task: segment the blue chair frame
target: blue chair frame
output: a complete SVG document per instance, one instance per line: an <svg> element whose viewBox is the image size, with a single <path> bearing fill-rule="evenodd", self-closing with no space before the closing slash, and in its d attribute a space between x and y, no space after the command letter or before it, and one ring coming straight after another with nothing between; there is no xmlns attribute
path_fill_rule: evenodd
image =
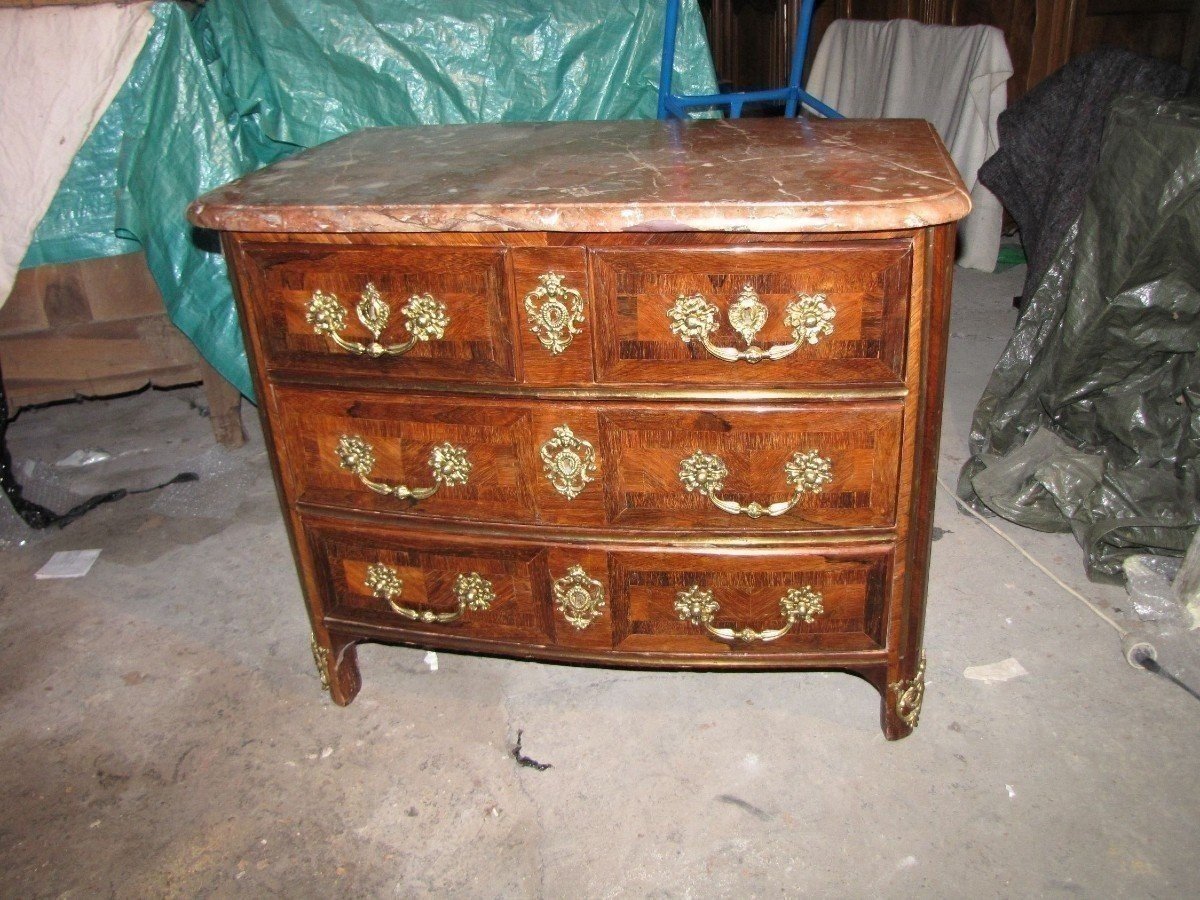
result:
<svg viewBox="0 0 1200 900"><path fill-rule="evenodd" d="M840 113L803 89L800 84L802 76L816 0L802 0L795 44L787 87L748 92L706 95L678 95L672 93L672 86L680 0L667 0L664 38L658 98L657 118L662 119L672 118L687 119L689 110L708 107L728 107L729 118L740 118L744 103L783 102L786 117L794 117L805 105L828 118L843 118Z"/></svg>

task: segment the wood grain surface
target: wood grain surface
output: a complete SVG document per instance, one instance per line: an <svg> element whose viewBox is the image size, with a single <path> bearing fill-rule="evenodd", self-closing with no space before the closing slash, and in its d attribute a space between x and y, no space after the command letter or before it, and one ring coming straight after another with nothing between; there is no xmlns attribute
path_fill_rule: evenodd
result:
<svg viewBox="0 0 1200 900"><path fill-rule="evenodd" d="M379 207L364 208L355 232L348 207L330 232L301 231L327 212L313 207L287 228L225 235L272 462L308 605L317 654L335 703L349 704L362 686L353 645L365 640L574 663L662 668L763 669L831 668L861 675L880 692L883 733L892 740L912 731L923 670L922 643L954 236L953 223L841 234L800 228L782 231L479 231L475 221L448 225L442 233L379 229ZM377 358L349 352L313 329L306 310L316 290L336 295L345 312L347 341L370 341L353 308L371 283L394 311L383 343L406 339L396 311L411 296L428 293L446 305L445 333L400 355ZM667 311L682 296L699 295L715 308L714 347L772 346L795 339L784 322L788 303L816 293L835 309L833 331L775 361L722 360L696 342L683 343ZM828 471L815 489L795 493L796 454L812 454ZM748 285L759 333L738 334L728 310ZM448 445L456 449L465 478L439 482L432 460ZM573 328L549 349L543 327L569 308ZM489 603L459 611L464 584L486 584ZM698 455L717 482L689 483L683 462ZM356 469L344 452L348 439L369 445L371 459ZM548 284L564 305L552 319L538 319ZM705 621L687 616L685 598L713 605ZM814 615L788 613L798 597L820 599ZM568 618L567 596L591 610L583 625ZM434 490L421 499L396 497L396 487ZM391 593L380 592L379 572L390 573ZM920 155L941 152L928 138Z"/></svg>
<svg viewBox="0 0 1200 900"><path fill-rule="evenodd" d="M894 527L900 456L902 408L897 402L813 403L801 405L567 403L394 394L281 386L276 390L277 436L296 485L296 500L306 504L417 520L448 517L466 521L675 530L679 528L747 533ZM730 470L719 496L742 503L780 501L794 493L786 481L785 465L796 452L815 451L830 463L831 482L806 495L787 514L753 520L720 510L702 494L687 490L679 475L682 462L698 450L719 456ZM342 436L361 438L375 451L374 481L419 488L435 484L429 462L433 448L447 442L464 450L471 465L467 483L442 488L431 497L417 501L381 495L340 466L337 448ZM594 461L586 478L566 482L579 488L573 497L554 486L565 482L540 453L564 424L578 441L587 441Z"/></svg>

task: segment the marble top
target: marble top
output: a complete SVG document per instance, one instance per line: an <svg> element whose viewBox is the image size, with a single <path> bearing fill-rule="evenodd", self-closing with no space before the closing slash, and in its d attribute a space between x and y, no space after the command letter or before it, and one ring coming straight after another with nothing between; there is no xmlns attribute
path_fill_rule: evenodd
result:
<svg viewBox="0 0 1200 900"><path fill-rule="evenodd" d="M379 128L355 132L252 173L197 200L188 211L192 222L211 229L252 232L615 231L731 230L757 232L846 232L920 227L958 220L970 210L970 201L954 165L932 126L920 120L814 120L776 118L690 121L614 121Z"/></svg>

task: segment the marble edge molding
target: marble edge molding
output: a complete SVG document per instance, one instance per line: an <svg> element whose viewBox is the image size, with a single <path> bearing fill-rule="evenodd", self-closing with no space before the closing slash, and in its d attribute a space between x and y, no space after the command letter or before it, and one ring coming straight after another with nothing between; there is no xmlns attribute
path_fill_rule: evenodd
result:
<svg viewBox="0 0 1200 900"><path fill-rule="evenodd" d="M189 205L188 218L194 225L219 231L336 233L405 232L624 232L735 231L762 233L805 231L830 233L919 228L960 220L971 211L971 201L963 188L957 186L941 194L886 202L856 201L790 204L689 203L601 204L464 204L307 206L211 205L202 198Z"/></svg>
<svg viewBox="0 0 1200 900"><path fill-rule="evenodd" d="M892 169L920 176L925 182L875 196L852 196L839 199L834 191L805 197L789 194L778 177L770 177L776 187L762 184L751 198L729 197L730 184L720 185L717 197L677 196L657 196L659 169L645 162L654 175L642 200L635 185L624 185L625 195L582 201L577 197L463 198L456 202L439 202L437 195L420 198L364 198L356 203L328 197L314 203L291 197L254 196L264 191L264 174L275 168L331 166L341 177L364 161L375 151L356 146L394 134L411 140L453 135L495 141L502 157L513 141L529 134L586 136L592 132L610 143L663 131L727 136L730 131L740 135L742 152L757 139L756 134L797 128L796 120L766 119L676 123L646 121L534 123L491 125L435 126L428 129L367 129L343 136L205 194L190 205L187 218L196 225L218 231L321 233L546 232L587 233L721 231L760 233L816 232L831 233L922 228L959 220L972 209L968 193L946 147L931 124L920 120L847 120L800 127L799 133L820 148L853 146L811 132L845 128L847 141L857 132L914 138L924 147L926 168L916 169L862 149L850 162L879 166L861 176L877 182ZM723 162L736 171L748 160L722 156L711 146L693 156L704 167ZM272 176L278 182L301 178L298 170ZM559 143L549 149L533 146L530 153L565 152ZM359 179L381 178L373 173Z"/></svg>

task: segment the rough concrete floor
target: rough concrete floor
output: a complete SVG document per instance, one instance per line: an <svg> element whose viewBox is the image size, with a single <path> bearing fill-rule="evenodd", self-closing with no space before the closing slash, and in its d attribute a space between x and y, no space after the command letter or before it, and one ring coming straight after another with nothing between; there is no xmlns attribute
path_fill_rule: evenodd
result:
<svg viewBox="0 0 1200 900"><path fill-rule="evenodd" d="M1200 706L1183 692L1124 663L1114 634L983 527L940 495L927 633L929 681L922 723L913 738L889 745L878 730L878 696L865 682L840 674L730 675L607 671L441 654L434 672L418 650L365 646L360 653L365 686L354 706L337 709L318 688L298 589L259 434L234 455L213 451L198 391L185 390L25 413L12 428L13 454L82 494L107 485L149 485L190 466L210 473L204 482L125 499L52 534L21 534L0 553L0 888L6 896L447 896L458 897L1093 896L1194 897L1200 789L1194 764ZM1009 300L1022 283L1019 269L996 277L958 270L942 471L952 477L962 459L970 413L1014 319ZM1020 540L1069 582L1112 608L1126 605L1121 589L1087 584L1078 547L1068 538L1021 531ZM33 574L56 549L103 549L90 575L71 581L34 581ZM1030 674L996 686L964 679L963 668L1015 656ZM70 475L52 464L77 447L102 447L115 459ZM518 767L508 752L520 729L527 754L554 766L544 771Z"/></svg>

